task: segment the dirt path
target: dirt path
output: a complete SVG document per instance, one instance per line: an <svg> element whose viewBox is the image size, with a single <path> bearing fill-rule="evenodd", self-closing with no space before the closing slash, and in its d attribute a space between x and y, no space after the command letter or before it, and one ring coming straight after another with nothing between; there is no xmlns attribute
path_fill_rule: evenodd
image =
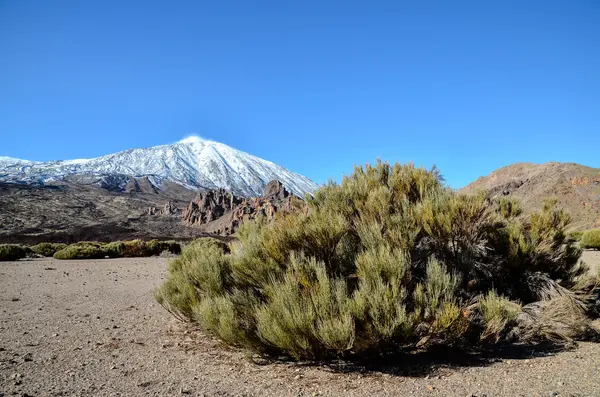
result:
<svg viewBox="0 0 600 397"><path fill-rule="evenodd" d="M472 361L418 365L409 360L378 369L307 366L282 363L259 365L246 359L242 352L225 350L199 332L191 332L171 318L152 298L152 290L166 275L166 260L158 258L90 261L66 261L40 260L0 263L0 396L168 396L179 395L202 396L463 396L600 396L600 344L582 343L575 350L517 359L507 352L505 356L473 365Z"/></svg>

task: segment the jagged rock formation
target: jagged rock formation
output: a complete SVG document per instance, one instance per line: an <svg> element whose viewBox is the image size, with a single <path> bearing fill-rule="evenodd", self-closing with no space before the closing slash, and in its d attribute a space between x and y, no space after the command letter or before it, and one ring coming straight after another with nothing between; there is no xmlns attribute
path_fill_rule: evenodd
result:
<svg viewBox="0 0 600 397"><path fill-rule="evenodd" d="M264 216L268 221L274 218L277 213L286 213L301 209L303 205L301 200L285 188L281 182L275 180L268 183L265 189L265 193L262 197L244 198L236 196L232 193L221 189L214 190L200 194L196 199L191 202L182 214L182 221L186 224L195 226L206 232L223 235L229 235L235 232L241 223L247 220L254 219L259 216Z"/></svg>
<svg viewBox="0 0 600 397"><path fill-rule="evenodd" d="M214 221L232 210L241 203L243 199L234 195L234 194L223 189L217 189L206 192L200 193L196 199L190 202L186 209L182 212L182 221L192 225L199 225Z"/></svg>
<svg viewBox="0 0 600 397"><path fill-rule="evenodd" d="M600 226L600 169L588 167L573 163L565 163L552 162L544 164L517 163L498 169L485 177L481 177L474 182L459 190L466 193L476 192L482 189L488 190L492 196L502 196L519 198L526 212L538 210L545 199L556 199L563 208L569 212L572 218L571 228L575 230L584 230Z"/></svg>
<svg viewBox="0 0 600 397"><path fill-rule="evenodd" d="M176 215L180 212L179 208L175 205L173 201L168 201L166 204L161 207L152 206L148 208L147 213L148 215L159 216L169 216Z"/></svg>

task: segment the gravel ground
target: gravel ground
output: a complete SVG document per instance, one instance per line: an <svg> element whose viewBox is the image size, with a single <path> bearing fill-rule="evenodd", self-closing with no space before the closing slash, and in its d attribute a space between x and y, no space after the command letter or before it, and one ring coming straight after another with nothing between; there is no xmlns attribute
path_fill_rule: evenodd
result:
<svg viewBox="0 0 600 397"><path fill-rule="evenodd" d="M557 353L512 351L499 353L494 357L449 357L444 360L424 357L397 358L394 363L380 363L379 367L335 366L307 366L298 364L253 362L241 352L224 349L213 340L175 321L153 300L152 289L161 283L166 274L166 259L159 258L75 261L33 260L0 263L0 396L170 396L179 395L204 396L489 396L600 396L600 344L581 343L574 349ZM594 253L586 259L590 262L600 258Z"/></svg>

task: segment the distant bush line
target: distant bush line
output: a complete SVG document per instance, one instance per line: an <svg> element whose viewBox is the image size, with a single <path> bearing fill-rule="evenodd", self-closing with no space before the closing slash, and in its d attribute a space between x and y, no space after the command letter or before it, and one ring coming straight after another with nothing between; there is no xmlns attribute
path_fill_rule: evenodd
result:
<svg viewBox="0 0 600 397"><path fill-rule="evenodd" d="M72 244L65 248L54 253L53 258L58 259L99 259L107 257L111 258L132 257L148 257L158 255L165 251L175 255L181 253L181 246L179 242L175 241L163 241L153 240L149 241L135 240L130 241L105 243L91 242L83 242Z"/></svg>
<svg viewBox="0 0 600 397"><path fill-rule="evenodd" d="M105 243L97 242L80 242L68 245L61 243L40 243L31 247L14 244L0 244L0 261L13 261L37 255L47 257L53 257L60 260L77 259L92 259L138 257L147 257L159 255L164 252L176 255L181 254L181 243L173 240L166 241L152 240L148 241L136 240Z"/></svg>

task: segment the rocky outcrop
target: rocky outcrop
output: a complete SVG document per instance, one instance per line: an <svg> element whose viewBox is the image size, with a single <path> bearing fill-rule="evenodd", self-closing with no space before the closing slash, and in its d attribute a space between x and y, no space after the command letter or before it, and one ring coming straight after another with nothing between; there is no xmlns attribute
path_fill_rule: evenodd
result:
<svg viewBox="0 0 600 397"><path fill-rule="evenodd" d="M250 219L254 219L259 216L263 216L269 221L279 213L286 213L294 211L301 207L303 202L284 187L282 183L276 180L268 183L265 190L265 194L261 197L245 198L239 197L222 189L213 190L199 194L197 199L193 200L182 213L182 222L199 227L206 232L224 235L229 235L235 232L241 223Z"/></svg>
<svg viewBox="0 0 600 397"><path fill-rule="evenodd" d="M264 193L263 197L267 198L271 198L277 200L283 200L292 195L284 186L281 182L277 180L273 180L268 183L265 189L265 193Z"/></svg>
<svg viewBox="0 0 600 397"><path fill-rule="evenodd" d="M152 206L147 209L147 214L153 216L167 216L176 215L181 211L175 205L172 201L168 201L163 207L160 207Z"/></svg>

